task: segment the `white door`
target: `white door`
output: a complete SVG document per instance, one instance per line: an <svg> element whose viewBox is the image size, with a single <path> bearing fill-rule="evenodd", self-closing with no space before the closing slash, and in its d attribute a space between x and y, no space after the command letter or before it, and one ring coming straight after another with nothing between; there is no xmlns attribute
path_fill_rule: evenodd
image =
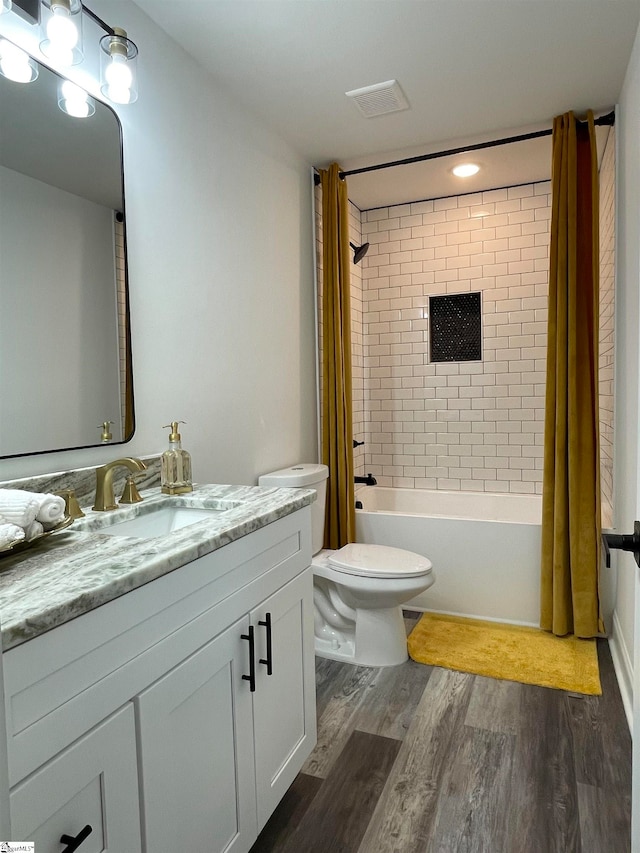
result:
<svg viewBox="0 0 640 853"><path fill-rule="evenodd" d="M262 828L301 768L316 743L314 640L313 631L312 590L313 579L310 568L280 589L250 614L256 640L256 689L253 693L258 831Z"/></svg>
<svg viewBox="0 0 640 853"><path fill-rule="evenodd" d="M145 849L148 853L183 851L191 853L244 853L256 838L252 704L249 686L242 676L250 670L248 648L242 637L247 635L249 622L246 616L189 657L136 698L139 712L139 741Z"/></svg>

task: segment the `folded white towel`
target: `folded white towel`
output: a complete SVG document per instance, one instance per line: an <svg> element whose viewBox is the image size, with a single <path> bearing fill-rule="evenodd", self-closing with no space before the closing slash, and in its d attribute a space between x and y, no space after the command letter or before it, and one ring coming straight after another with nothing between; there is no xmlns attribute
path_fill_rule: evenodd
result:
<svg viewBox="0 0 640 853"><path fill-rule="evenodd" d="M0 489L0 523L9 523L24 528L28 527L35 519L39 507L39 503L36 499L36 495L32 493L20 490Z"/></svg>
<svg viewBox="0 0 640 853"><path fill-rule="evenodd" d="M38 503L38 509L36 515L36 520L46 525L56 524L64 518L65 503L62 497L51 494L42 494L38 493L33 495Z"/></svg>
<svg viewBox="0 0 640 853"><path fill-rule="evenodd" d="M16 525L8 523L0 523L0 551L5 550L9 548L18 542L22 541L25 537L25 531L20 527Z"/></svg>
<svg viewBox="0 0 640 853"><path fill-rule="evenodd" d="M25 530L25 538L28 542L40 536L44 533L44 529L43 524L36 520L35 519Z"/></svg>

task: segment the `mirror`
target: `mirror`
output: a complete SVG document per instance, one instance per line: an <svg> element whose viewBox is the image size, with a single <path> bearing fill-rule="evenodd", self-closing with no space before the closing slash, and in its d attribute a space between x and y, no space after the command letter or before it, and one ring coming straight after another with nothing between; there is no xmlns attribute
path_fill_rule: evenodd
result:
<svg viewBox="0 0 640 853"><path fill-rule="evenodd" d="M95 115L82 119L69 116L58 108L58 88L63 79L40 63L38 80L24 85L0 77L0 458L128 441L133 435L134 421L129 329L121 131L120 121L110 107L97 101Z"/></svg>

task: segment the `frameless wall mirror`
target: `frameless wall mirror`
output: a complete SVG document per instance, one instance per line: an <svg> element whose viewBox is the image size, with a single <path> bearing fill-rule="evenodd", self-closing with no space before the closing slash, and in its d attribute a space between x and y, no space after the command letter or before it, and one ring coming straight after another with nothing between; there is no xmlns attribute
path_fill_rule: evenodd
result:
<svg viewBox="0 0 640 853"><path fill-rule="evenodd" d="M70 116L57 107L62 78L40 63L38 79L25 85L0 77L0 458L128 441L133 435L134 421L127 287L127 270L121 134L120 122L110 107L96 101L94 114L84 119Z"/></svg>

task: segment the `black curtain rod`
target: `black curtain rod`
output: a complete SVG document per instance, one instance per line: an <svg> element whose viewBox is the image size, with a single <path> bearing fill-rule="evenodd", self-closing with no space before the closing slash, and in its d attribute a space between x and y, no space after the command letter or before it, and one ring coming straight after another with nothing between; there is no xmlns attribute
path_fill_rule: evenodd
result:
<svg viewBox="0 0 640 853"><path fill-rule="evenodd" d="M466 153L498 146L552 135L552 128L544 130L490 141L432 153L356 169L340 172L338 176L342 179L348 176L381 170L388 168L431 160L457 154ZM596 126L613 126L615 122L615 111L610 112L593 120ZM315 184L319 184L319 175L315 175Z"/></svg>

